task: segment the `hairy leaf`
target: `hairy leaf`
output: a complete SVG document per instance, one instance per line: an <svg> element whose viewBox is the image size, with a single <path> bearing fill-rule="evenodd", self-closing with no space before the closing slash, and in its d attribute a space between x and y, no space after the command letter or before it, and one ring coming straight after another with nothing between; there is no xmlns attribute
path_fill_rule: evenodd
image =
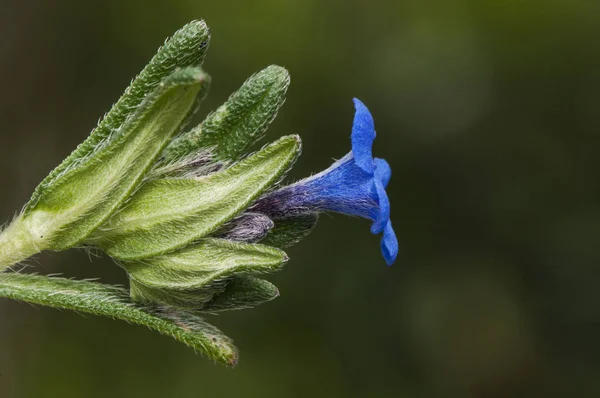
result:
<svg viewBox="0 0 600 398"><path fill-rule="evenodd" d="M28 209L35 205L43 193L54 181L77 163L88 161L90 156L119 130L128 117L134 113L145 97L153 91L165 78L173 73L178 68L201 66L207 50L210 38L210 33L209 29L204 21L194 21L187 24L173 35L158 51L151 61L133 81L118 101L99 123L97 127L83 143L66 159L44 179L36 189L28 205Z"/></svg>
<svg viewBox="0 0 600 398"><path fill-rule="evenodd" d="M223 239L207 238L183 249L165 255L154 257L138 262L126 262L122 264L128 272L130 278L149 287L173 290L192 290L199 289L239 273L251 274L277 271L288 259L287 255L282 250L263 245L234 242Z"/></svg>
<svg viewBox="0 0 600 398"><path fill-rule="evenodd" d="M0 273L0 297L8 298L46 306L113 318L144 326L169 336L221 363L231 366L237 364L238 354L230 339L225 336L217 329L200 318L190 313L165 307L149 308L132 303L126 290L118 287L86 281L78 281L61 278L11 273Z"/></svg>
<svg viewBox="0 0 600 398"><path fill-rule="evenodd" d="M202 148L212 148L217 160L235 160L244 154L250 146L263 136L269 125L273 121L284 102L290 79L287 70L281 67L272 65L249 78L224 104L206 118L199 126L175 139L165 150L163 162L167 164L192 156Z"/></svg>
<svg viewBox="0 0 600 398"><path fill-rule="evenodd" d="M289 259L282 250L263 245L233 242L227 240L210 238L201 240L193 245L172 253L138 262L124 262L123 267L127 270L131 283L131 296L136 302L161 304L178 307L197 309L201 308L217 294L229 289L230 277L241 274L249 275L273 272L279 269Z"/></svg>
<svg viewBox="0 0 600 398"><path fill-rule="evenodd" d="M50 186L39 195L36 202L25 210L23 221L41 249L63 250L78 244L86 238L116 210L139 184L145 173L159 155L172 136L176 133L195 102L200 90L208 85L209 77L197 68L186 68L175 72L161 83L144 101L105 145L96 149L92 157L87 161L73 166L55 179Z"/></svg>
<svg viewBox="0 0 600 398"><path fill-rule="evenodd" d="M284 137L238 163L220 172L196 179L164 179L148 181L136 192L129 202L102 227L89 242L101 247L112 257L126 261L143 259L167 253L180 248L213 232L242 212L259 196L281 178L296 158L300 151L300 139L296 136Z"/></svg>

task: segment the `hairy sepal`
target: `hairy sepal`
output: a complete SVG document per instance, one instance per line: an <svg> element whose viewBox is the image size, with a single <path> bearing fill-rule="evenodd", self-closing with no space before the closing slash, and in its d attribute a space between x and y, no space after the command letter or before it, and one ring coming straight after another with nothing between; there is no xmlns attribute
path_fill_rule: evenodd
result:
<svg viewBox="0 0 600 398"><path fill-rule="evenodd" d="M177 133L196 102L201 90L207 87L210 78L198 68L187 68L177 71L168 77L149 95L144 100L116 133L93 151L84 162L74 164L51 182L25 210L22 220L41 249L64 250L80 243L110 217L140 183L144 175L160 154L173 135Z"/></svg>
<svg viewBox="0 0 600 398"><path fill-rule="evenodd" d="M225 170L195 179L163 179L147 181L133 196L123 208L110 219L88 242L101 247L111 256L124 261L139 260L164 254L176 250L213 232L242 212L258 197L279 180L294 162L301 149L299 136L286 136Z"/></svg>

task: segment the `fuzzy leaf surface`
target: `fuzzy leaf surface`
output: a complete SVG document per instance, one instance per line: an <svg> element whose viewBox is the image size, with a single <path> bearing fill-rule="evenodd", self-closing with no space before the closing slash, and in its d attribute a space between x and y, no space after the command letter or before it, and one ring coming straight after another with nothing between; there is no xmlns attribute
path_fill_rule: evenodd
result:
<svg viewBox="0 0 600 398"><path fill-rule="evenodd" d="M181 250L160 256L150 258L140 262L123 263L131 279L150 287L175 290L190 290L199 289L239 273L250 274L273 272L279 269L288 259L286 253L281 250L264 245L234 242L223 239L207 238Z"/></svg>
<svg viewBox="0 0 600 398"><path fill-rule="evenodd" d="M12 299L45 306L118 319L134 324L145 326L160 333L171 337L216 361L229 366L235 365L238 360L238 354L230 339L213 326L207 323L201 318L190 313L165 307L150 308L141 306L132 302L126 290L115 286L85 281L78 281L62 278L12 273L0 273L0 297Z"/></svg>
<svg viewBox="0 0 600 398"><path fill-rule="evenodd" d="M238 159L257 141L261 138L285 101L285 97L290 80L289 73L284 68L272 65L250 77L225 103L212 113L197 127L175 139L165 150L163 155L165 164L169 164L192 155L204 148L211 148L217 160L229 161Z"/></svg>
<svg viewBox="0 0 600 398"><path fill-rule="evenodd" d="M298 136L288 136L282 138L236 164L222 171L194 179L164 179L147 181L133 196L130 201L103 226L89 242L101 247L112 257L126 261L139 260L164 254L178 249L215 231L227 222L242 212L258 197L281 178L295 160L300 151L300 141Z"/></svg>
<svg viewBox="0 0 600 398"><path fill-rule="evenodd" d="M201 89L206 87L210 79L199 68L186 68L175 72L161 83L152 94L148 95L136 111L110 140L96 150L90 159L67 170L55 179L49 187L41 193L36 202L26 209L23 219L34 238L41 240L40 247L55 250L63 250L80 243L105 221L125 200L141 181L145 173L154 162L173 135L178 132L189 111L193 107Z"/></svg>
<svg viewBox="0 0 600 398"><path fill-rule="evenodd" d="M80 163L89 161L98 147L103 146L120 128L129 116L133 114L144 99L149 94L167 77L179 68L192 67L200 67L204 59L210 38L210 30L204 21L194 21L187 24L178 31L159 49L157 53L143 70L134 80L114 106L105 116L86 140L66 159L45 178L36 189L28 205L28 209L35 206L41 195L51 186L55 179L61 176L68 170Z"/></svg>
<svg viewBox="0 0 600 398"><path fill-rule="evenodd" d="M155 303L188 308L200 308L216 294L223 292L229 283L228 279L239 274L251 275L277 271L289 259L282 250L263 245L232 242L227 240L210 238L201 240L190 247L161 256L151 258L144 261L123 264L129 275L132 288L132 298L137 302Z"/></svg>

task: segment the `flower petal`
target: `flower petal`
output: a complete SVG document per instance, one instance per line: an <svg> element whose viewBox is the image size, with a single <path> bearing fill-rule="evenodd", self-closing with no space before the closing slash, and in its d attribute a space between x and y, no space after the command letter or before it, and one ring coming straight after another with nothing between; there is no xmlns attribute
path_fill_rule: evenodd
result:
<svg viewBox="0 0 600 398"><path fill-rule="evenodd" d="M398 242L394 231L392 227L391 221L389 221L385 227L383 237L381 241L381 248L383 256L386 261L387 265L390 266L394 263L397 257L398 253Z"/></svg>
<svg viewBox="0 0 600 398"><path fill-rule="evenodd" d="M374 158L375 166L375 178L381 182L384 188L388 188L387 187L391 178L391 168L386 160L379 158Z"/></svg>
<svg viewBox="0 0 600 398"><path fill-rule="evenodd" d="M376 199L378 206L378 213L371 228L371 233L376 234L383 232L384 229L389 221L390 217L390 203L385 189L379 180L375 179L374 182L374 189L375 189L377 198Z"/></svg>
<svg viewBox="0 0 600 398"><path fill-rule="evenodd" d="M353 125L351 136L352 150L356 163L362 170L373 176L374 171L374 166L372 154L372 145L375 138L374 121L367 107L359 100L355 98L354 102L356 110Z"/></svg>

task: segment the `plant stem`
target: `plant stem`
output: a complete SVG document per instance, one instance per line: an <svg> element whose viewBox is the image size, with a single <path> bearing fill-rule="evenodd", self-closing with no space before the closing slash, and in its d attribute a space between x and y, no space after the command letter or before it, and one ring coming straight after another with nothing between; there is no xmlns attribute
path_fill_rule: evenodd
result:
<svg viewBox="0 0 600 398"><path fill-rule="evenodd" d="M18 263L43 250L38 245L30 232L26 227L21 216L19 216L5 229L0 232L0 272L4 271L5 269Z"/></svg>

